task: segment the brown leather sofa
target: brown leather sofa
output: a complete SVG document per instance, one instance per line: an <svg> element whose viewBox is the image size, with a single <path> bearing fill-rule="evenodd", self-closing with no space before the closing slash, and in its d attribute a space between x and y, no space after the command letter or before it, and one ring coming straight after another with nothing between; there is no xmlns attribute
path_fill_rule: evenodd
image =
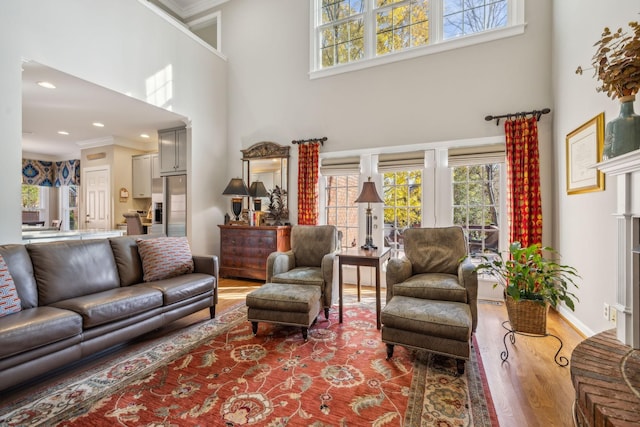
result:
<svg viewBox="0 0 640 427"><path fill-rule="evenodd" d="M143 282L143 269L134 235L107 239L81 240L26 244L0 245L0 252L15 283L22 307L20 312L0 317L0 391L158 328L177 319L206 308L210 309L210 318L214 317L217 300L218 260L215 256L193 256L195 272L152 282Z"/></svg>

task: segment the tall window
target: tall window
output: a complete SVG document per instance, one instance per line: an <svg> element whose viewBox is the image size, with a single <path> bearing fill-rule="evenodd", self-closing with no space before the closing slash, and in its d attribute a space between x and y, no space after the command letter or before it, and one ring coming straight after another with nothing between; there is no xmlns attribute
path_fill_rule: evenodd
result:
<svg viewBox="0 0 640 427"><path fill-rule="evenodd" d="M403 249L403 244L402 234L405 229L415 227L420 227L422 222L422 170L410 170L408 171L392 171L383 173L384 225L385 246L390 246L397 249Z"/></svg>
<svg viewBox="0 0 640 427"><path fill-rule="evenodd" d="M338 230L342 232L342 247L351 247L357 245L358 231L358 206L354 201L358 196L358 174L350 174L348 175L334 175L326 177L325 198L326 202L325 205L326 223L329 225L335 225Z"/></svg>
<svg viewBox="0 0 640 427"><path fill-rule="evenodd" d="M473 165L452 167L453 217L454 224L462 226L468 235L470 254L491 253L497 253L499 249L500 217L500 199L502 164L498 163L489 163Z"/></svg>
<svg viewBox="0 0 640 427"><path fill-rule="evenodd" d="M489 30L522 24L523 16L515 12L516 7L522 9L524 0L314 0L312 9L314 26L312 71L316 71L341 65L361 62L448 41L454 38L482 33Z"/></svg>

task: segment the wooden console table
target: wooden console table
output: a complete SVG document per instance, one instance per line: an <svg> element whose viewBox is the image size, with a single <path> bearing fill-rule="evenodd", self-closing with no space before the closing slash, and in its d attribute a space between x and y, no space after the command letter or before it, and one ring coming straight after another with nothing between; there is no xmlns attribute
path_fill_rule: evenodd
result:
<svg viewBox="0 0 640 427"><path fill-rule="evenodd" d="M277 251L289 251L291 226L259 226L237 225L219 225L220 231L220 277L237 277L262 280L266 280L266 261L270 253Z"/></svg>

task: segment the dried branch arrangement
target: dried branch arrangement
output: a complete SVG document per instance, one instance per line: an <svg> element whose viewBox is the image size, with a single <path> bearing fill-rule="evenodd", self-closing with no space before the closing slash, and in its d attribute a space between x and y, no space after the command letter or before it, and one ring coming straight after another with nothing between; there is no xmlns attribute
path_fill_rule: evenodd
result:
<svg viewBox="0 0 640 427"><path fill-rule="evenodd" d="M632 32L630 33L620 28L614 33L606 26L599 41L594 44L596 52L592 59L594 75L600 81L600 85L595 89L599 92L603 92L612 99L633 96L640 90L640 25L636 22L630 22L629 26ZM575 74L582 74L584 70L579 65Z"/></svg>

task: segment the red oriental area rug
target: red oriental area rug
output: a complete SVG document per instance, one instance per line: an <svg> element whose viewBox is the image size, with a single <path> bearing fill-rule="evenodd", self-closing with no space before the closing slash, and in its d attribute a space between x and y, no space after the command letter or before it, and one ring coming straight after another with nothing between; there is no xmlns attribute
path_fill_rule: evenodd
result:
<svg viewBox="0 0 640 427"><path fill-rule="evenodd" d="M497 424L479 355L474 354L463 376L457 375L455 361L423 352L410 351L398 346L391 361L386 361L386 349L375 326L375 305L369 302L347 304L343 324L337 322L337 312L332 310L329 321L322 314L310 330L308 342L303 342L299 328L260 323L257 336L253 336L244 305L213 319L174 333L76 379L63 382L0 411L0 425L119 426L368 426L490 426Z"/></svg>

